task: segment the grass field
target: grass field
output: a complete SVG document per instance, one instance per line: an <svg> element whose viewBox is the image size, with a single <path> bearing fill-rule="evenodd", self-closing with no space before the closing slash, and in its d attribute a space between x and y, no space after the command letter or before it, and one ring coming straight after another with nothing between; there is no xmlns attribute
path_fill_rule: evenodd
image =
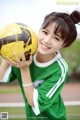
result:
<svg viewBox="0 0 80 120"><path fill-rule="evenodd" d="M15 108L0 108L0 112L8 112L8 116L9 120L25 120L26 115L25 117L25 111L24 107L17 107ZM66 107L67 111L67 120L80 120L80 106L68 106ZM1 116L0 115L0 117L1 117Z"/></svg>
<svg viewBox="0 0 80 120"><path fill-rule="evenodd" d="M9 85L7 86L8 85L2 86L1 84L0 89L0 94L8 94L17 93L21 93L20 87L18 86L13 86Z"/></svg>
<svg viewBox="0 0 80 120"><path fill-rule="evenodd" d="M25 115L25 111L24 107L0 107L0 120L1 118L1 116L3 112L7 112L8 114L8 116L9 120L25 120L26 116ZM78 106L79 105L75 106L74 106L70 105L72 106L66 106L67 114L67 120L80 120L80 105ZM10 96L14 94L15 92L16 94L19 93L17 94L21 93L21 91L19 87L20 86L13 86L11 85L7 86L3 85L5 86L1 85L0 86L0 95L4 95L2 94L6 95L10 94ZM79 92L79 88L77 91L78 91L77 94ZM74 98L76 94L75 92L74 96ZM71 97L70 94L69 97ZM5 120L5 119L1 119L3 120ZM68 88L69 90L69 85ZM80 95L79 93L78 96ZM6 97L5 100L6 102ZM73 92L74 94L74 91Z"/></svg>

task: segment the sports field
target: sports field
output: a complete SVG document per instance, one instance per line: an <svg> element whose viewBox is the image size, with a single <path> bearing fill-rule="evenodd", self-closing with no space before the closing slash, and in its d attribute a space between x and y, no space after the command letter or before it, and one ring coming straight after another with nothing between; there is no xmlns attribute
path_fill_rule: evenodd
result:
<svg viewBox="0 0 80 120"><path fill-rule="evenodd" d="M25 111L24 107L8 108L3 107L5 108L0 108L0 111L3 112L8 112L8 119L11 120L18 120L16 119L20 120L18 119L22 120L25 120ZM67 120L80 120L80 106L68 106L66 107L67 111Z"/></svg>
<svg viewBox="0 0 80 120"><path fill-rule="evenodd" d="M7 108L6 106L0 106L0 120L2 116L2 115L4 112L7 113L8 117L9 120L25 120L25 110L23 105L22 107L20 103L23 103L23 100L21 92L18 86L17 88L16 85L14 88L12 85L8 86L0 85L0 104L2 105L2 103L5 104L6 102ZM66 103L67 116L67 120L80 120L80 83L76 83L72 84L66 84L63 90L62 89L62 94L64 101L67 101L71 103L72 100L74 102L79 101L79 104L69 104L67 105ZM19 103L20 105L18 108L17 106L15 107L14 105L9 107L9 104L13 105L11 104L14 103ZM6 120L4 119L3 119L1 120ZM33 120L32 118L31 120Z"/></svg>

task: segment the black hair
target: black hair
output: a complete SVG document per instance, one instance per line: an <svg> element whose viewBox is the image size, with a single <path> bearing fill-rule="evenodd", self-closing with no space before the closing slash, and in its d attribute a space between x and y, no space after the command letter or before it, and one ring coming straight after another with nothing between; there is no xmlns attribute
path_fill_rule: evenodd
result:
<svg viewBox="0 0 80 120"><path fill-rule="evenodd" d="M42 25L42 28L46 28L47 26L53 22L56 22L57 23L55 27L54 32L56 34L60 32L61 34L62 39L64 39L64 47L68 47L69 46L75 41L77 36L77 32L76 25L74 24L78 24L80 21L80 12L76 10L71 13L71 14L59 12L53 12L49 14L46 16Z"/></svg>

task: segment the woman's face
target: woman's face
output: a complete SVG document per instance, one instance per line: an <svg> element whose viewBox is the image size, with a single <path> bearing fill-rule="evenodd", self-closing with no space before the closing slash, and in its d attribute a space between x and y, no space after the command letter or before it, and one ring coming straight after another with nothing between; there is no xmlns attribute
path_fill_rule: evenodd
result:
<svg viewBox="0 0 80 120"><path fill-rule="evenodd" d="M64 40L62 40L61 35L59 32L56 36L54 33L54 30L56 23L52 23L50 24L45 28L41 28L38 35L38 52L42 54L46 55L50 54L49 55L54 53L61 49L63 46L63 44Z"/></svg>

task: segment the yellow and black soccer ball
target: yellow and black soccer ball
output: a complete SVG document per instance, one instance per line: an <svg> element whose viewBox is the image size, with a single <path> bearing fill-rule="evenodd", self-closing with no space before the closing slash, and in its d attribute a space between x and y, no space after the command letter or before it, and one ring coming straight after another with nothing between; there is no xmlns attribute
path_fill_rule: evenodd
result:
<svg viewBox="0 0 80 120"><path fill-rule="evenodd" d="M26 60L28 60L30 56L31 55L32 55L36 52L37 48L37 46L38 42L37 37L34 31L28 26L22 23L12 23L6 26L2 29L0 31L0 54L5 60L7 55L8 56L13 60L15 61L14 54L15 52L21 61L21 53L23 52L25 54Z"/></svg>

